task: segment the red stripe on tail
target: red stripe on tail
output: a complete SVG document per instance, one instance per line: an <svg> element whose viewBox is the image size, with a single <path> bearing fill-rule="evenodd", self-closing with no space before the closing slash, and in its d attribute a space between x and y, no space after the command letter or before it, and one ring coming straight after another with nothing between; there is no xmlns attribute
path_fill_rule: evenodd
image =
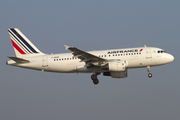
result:
<svg viewBox="0 0 180 120"><path fill-rule="evenodd" d="M22 54L26 54L15 42L11 39L13 46L18 52Z"/></svg>

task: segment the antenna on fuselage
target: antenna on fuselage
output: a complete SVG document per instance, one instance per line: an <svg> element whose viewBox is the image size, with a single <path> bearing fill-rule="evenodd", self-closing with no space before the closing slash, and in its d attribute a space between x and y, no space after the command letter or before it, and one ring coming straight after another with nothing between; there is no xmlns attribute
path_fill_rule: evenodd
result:
<svg viewBox="0 0 180 120"><path fill-rule="evenodd" d="M143 46L146 47L146 45Z"/></svg>

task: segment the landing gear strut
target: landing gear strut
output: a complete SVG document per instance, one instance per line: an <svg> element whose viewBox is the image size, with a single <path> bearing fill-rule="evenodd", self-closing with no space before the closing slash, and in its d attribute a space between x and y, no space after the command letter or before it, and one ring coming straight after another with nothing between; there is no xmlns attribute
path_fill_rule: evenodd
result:
<svg viewBox="0 0 180 120"><path fill-rule="evenodd" d="M91 79L92 79L94 84L97 85L99 82L98 78L97 80L97 75L100 75L96 73L91 75Z"/></svg>
<svg viewBox="0 0 180 120"><path fill-rule="evenodd" d="M148 73L148 77L151 78L152 76L152 74L150 72L150 66L147 66Z"/></svg>

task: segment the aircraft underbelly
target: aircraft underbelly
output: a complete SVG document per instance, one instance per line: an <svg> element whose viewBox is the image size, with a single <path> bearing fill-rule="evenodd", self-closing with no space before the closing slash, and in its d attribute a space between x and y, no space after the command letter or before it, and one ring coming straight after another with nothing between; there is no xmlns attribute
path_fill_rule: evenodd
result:
<svg viewBox="0 0 180 120"><path fill-rule="evenodd" d="M59 62L61 63L56 63L55 65L55 63L48 65L50 66L50 70L52 71L61 72L72 72L70 73L74 72L77 72L77 68L78 66L82 66L86 64L82 63L70 62Z"/></svg>

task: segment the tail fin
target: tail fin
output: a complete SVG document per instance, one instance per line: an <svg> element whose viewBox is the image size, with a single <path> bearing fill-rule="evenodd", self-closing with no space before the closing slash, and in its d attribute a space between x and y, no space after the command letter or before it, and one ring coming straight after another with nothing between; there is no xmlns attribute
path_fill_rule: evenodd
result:
<svg viewBox="0 0 180 120"><path fill-rule="evenodd" d="M14 48L15 53L17 57L21 57L29 55L37 55L44 54L30 42L27 37L23 35L23 34L19 29L15 28L10 28L12 29L8 29L8 30L10 37L11 40Z"/></svg>

